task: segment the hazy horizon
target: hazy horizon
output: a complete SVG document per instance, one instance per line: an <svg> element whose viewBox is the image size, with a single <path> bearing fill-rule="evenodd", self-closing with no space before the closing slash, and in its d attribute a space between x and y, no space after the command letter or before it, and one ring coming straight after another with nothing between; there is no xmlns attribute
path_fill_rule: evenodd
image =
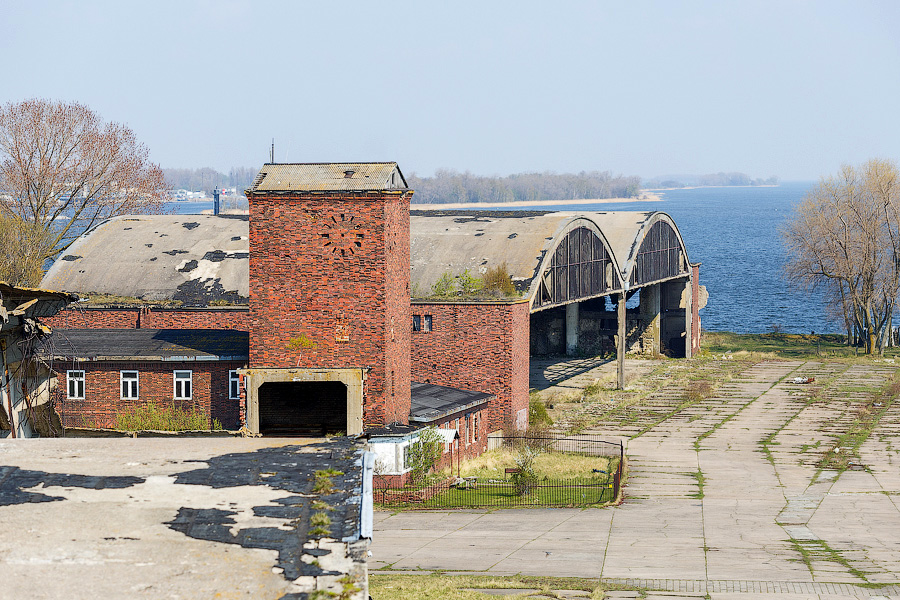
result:
<svg viewBox="0 0 900 600"><path fill-rule="evenodd" d="M737 171L756 177L808 182L873 157L900 159L900 125L894 99L900 95L900 4L887 1L763 1L748 3L648 1L618 4L577 1L554 5L541 2L373 3L312 3L193 0L141 4L94 0L8 3L0 9L0 62L4 76L0 104L36 97L85 103L107 120L127 124L150 150L152 160L167 168L257 166L267 161L273 137L276 162L397 161L405 172L428 178L441 168L487 176L520 173L602 171L650 179L673 173L700 174Z"/></svg>

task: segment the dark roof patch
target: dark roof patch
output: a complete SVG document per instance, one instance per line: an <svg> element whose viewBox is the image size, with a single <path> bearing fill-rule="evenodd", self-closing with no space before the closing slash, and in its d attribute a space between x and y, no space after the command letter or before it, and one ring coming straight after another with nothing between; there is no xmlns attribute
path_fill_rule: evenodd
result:
<svg viewBox="0 0 900 600"><path fill-rule="evenodd" d="M165 361L184 360L191 361L204 360L247 360L249 353L249 332L233 330L186 329L56 329L51 335L43 340L38 350L39 354L46 359L81 360L101 361L106 360L158 360Z"/></svg>
<svg viewBox="0 0 900 600"><path fill-rule="evenodd" d="M425 383L412 382L411 387L411 401L410 422L428 423L467 409L473 409L484 404L494 396L490 394Z"/></svg>

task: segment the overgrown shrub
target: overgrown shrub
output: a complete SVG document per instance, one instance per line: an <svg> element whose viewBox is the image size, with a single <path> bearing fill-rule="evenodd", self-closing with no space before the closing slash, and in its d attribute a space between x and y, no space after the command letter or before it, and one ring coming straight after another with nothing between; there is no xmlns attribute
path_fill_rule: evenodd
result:
<svg viewBox="0 0 900 600"><path fill-rule="evenodd" d="M471 275L466 267L461 275L457 277L460 292L463 297L470 297L476 295L478 291L482 289L483 285L482 280Z"/></svg>
<svg viewBox="0 0 900 600"><path fill-rule="evenodd" d="M483 277L483 289L487 292L500 296L513 296L517 294L509 273L507 265L505 262L499 265L488 268Z"/></svg>
<svg viewBox="0 0 900 600"><path fill-rule="evenodd" d="M553 424L553 419L548 415L546 404L539 394L531 394L529 400L529 429L536 430L545 429Z"/></svg>
<svg viewBox="0 0 900 600"><path fill-rule="evenodd" d="M511 479L517 495L521 496L527 494L537 483L539 478L535 469L534 464L535 459L539 453L531 447L523 446L515 460L518 471L512 474Z"/></svg>
<svg viewBox="0 0 900 600"><path fill-rule="evenodd" d="M454 279L449 272L444 272L438 280L432 287L432 295L439 297L449 297L455 293L455 284Z"/></svg>
<svg viewBox="0 0 900 600"><path fill-rule="evenodd" d="M420 431L418 438L410 447L408 455L411 472L411 476L414 481L421 481L436 465L442 454L442 449L443 439L434 427L429 427Z"/></svg>
<svg viewBox="0 0 900 600"><path fill-rule="evenodd" d="M172 405L162 406L153 403L149 403L128 412L117 414L114 425L115 429L130 431L151 430L164 431L219 430L223 429L221 422L217 419L212 419L212 424L206 415L195 409L182 409Z"/></svg>

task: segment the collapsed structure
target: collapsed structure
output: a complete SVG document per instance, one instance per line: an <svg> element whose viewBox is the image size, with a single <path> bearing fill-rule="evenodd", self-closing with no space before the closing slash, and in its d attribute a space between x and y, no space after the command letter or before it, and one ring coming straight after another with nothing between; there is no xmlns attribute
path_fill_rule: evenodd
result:
<svg viewBox="0 0 900 600"><path fill-rule="evenodd" d="M629 351L690 356L699 349L699 265L691 264L674 220L660 212L605 213L432 211L410 210L411 192L396 163L265 164L248 191L250 218L226 216L140 216L112 218L81 237L49 271L41 285L75 292L126 295L156 304L116 304L68 309L53 321L61 338L67 329L102 329L107 349L70 344L68 352L55 352L57 368L83 380L83 397L59 398L64 422L75 426L86 417L104 426L124 402L177 401L218 413L226 427L244 426L256 434L364 432L394 440L397 458L422 425L457 431L459 451L473 455L485 450L490 432L527 428L529 355L616 351L620 359ZM438 288L460 276L480 277L492 268L509 274L515 294L474 295ZM209 330L236 330L247 334L209 352ZM161 339L175 343L164 352L146 348ZM128 329L149 329L142 346ZM90 338L89 333L74 333L71 340ZM127 337L129 352L116 351Z"/></svg>
<svg viewBox="0 0 900 600"><path fill-rule="evenodd" d="M41 323L41 319L52 317L77 297L67 293L13 286L0 282L0 438L9 436L13 438L57 434L61 432L60 424L50 409L51 389L56 385L55 375L37 355L35 351L51 330Z"/></svg>

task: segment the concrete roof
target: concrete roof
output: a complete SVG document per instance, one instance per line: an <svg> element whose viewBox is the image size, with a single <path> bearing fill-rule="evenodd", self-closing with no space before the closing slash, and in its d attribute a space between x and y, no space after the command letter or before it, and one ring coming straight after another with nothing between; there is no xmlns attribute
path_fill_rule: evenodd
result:
<svg viewBox="0 0 900 600"><path fill-rule="evenodd" d="M321 163L267 164L262 167L246 194L260 194L274 192L331 191L361 191L406 190L408 186L396 162L383 163Z"/></svg>
<svg viewBox="0 0 900 600"><path fill-rule="evenodd" d="M214 300L225 300L235 303L246 303L249 296L248 218L238 216L183 215L117 216L105 221L91 231L79 237L66 253L54 262L41 282L43 287L83 293L102 293L139 298L150 301L167 300L180 300L187 305L205 305Z"/></svg>
<svg viewBox="0 0 900 600"><path fill-rule="evenodd" d="M366 589L366 521L371 522L371 504L361 501L364 494L363 446L353 438L309 439L185 437L172 434L167 439L137 438L0 440L0 520L4 525L4 550L0 555L0 571L4 576L1 598L110 598L305 598L316 589L341 590L340 578L348 575ZM333 490L316 491L316 472L330 469ZM327 533L317 532L311 517L323 511L330 516Z"/></svg>
<svg viewBox="0 0 900 600"><path fill-rule="evenodd" d="M463 210L441 211L412 210L411 215L411 287L414 297L427 295L444 272L459 276L465 269L477 277L489 268L505 262L515 286L533 297L538 285L537 275L549 266L553 250L569 231L581 226L593 230L607 247L619 276L612 289L622 289L622 281L629 281L634 259L646 232L657 220L665 220L678 230L671 218L660 212L606 212L590 213L535 211L477 211Z"/></svg>
<svg viewBox="0 0 900 600"><path fill-rule="evenodd" d="M126 360L195 361L225 360L247 360L249 356L249 332L233 330L187 329L160 330L156 329L55 329L51 335L42 339L37 353L49 359L104 361Z"/></svg>
<svg viewBox="0 0 900 600"><path fill-rule="evenodd" d="M246 304L249 295L248 226L247 219L201 215L173 215L112 218L76 241L66 254L55 262L41 283L42 287L86 293L97 292L154 300L179 299L188 305L204 305L214 299ZM410 214L411 246L411 290L413 298L427 297L441 274L459 275L465 270L478 277L489 268L505 263L516 287L529 298L534 298L539 282L537 275L549 267L553 250L570 230L583 226L595 232L608 249L618 276L610 291L621 290L623 283L629 281L635 258L646 233L659 219L667 222L678 232L673 220L663 212L619 212L479 211L464 210L442 211L412 210Z"/></svg>

